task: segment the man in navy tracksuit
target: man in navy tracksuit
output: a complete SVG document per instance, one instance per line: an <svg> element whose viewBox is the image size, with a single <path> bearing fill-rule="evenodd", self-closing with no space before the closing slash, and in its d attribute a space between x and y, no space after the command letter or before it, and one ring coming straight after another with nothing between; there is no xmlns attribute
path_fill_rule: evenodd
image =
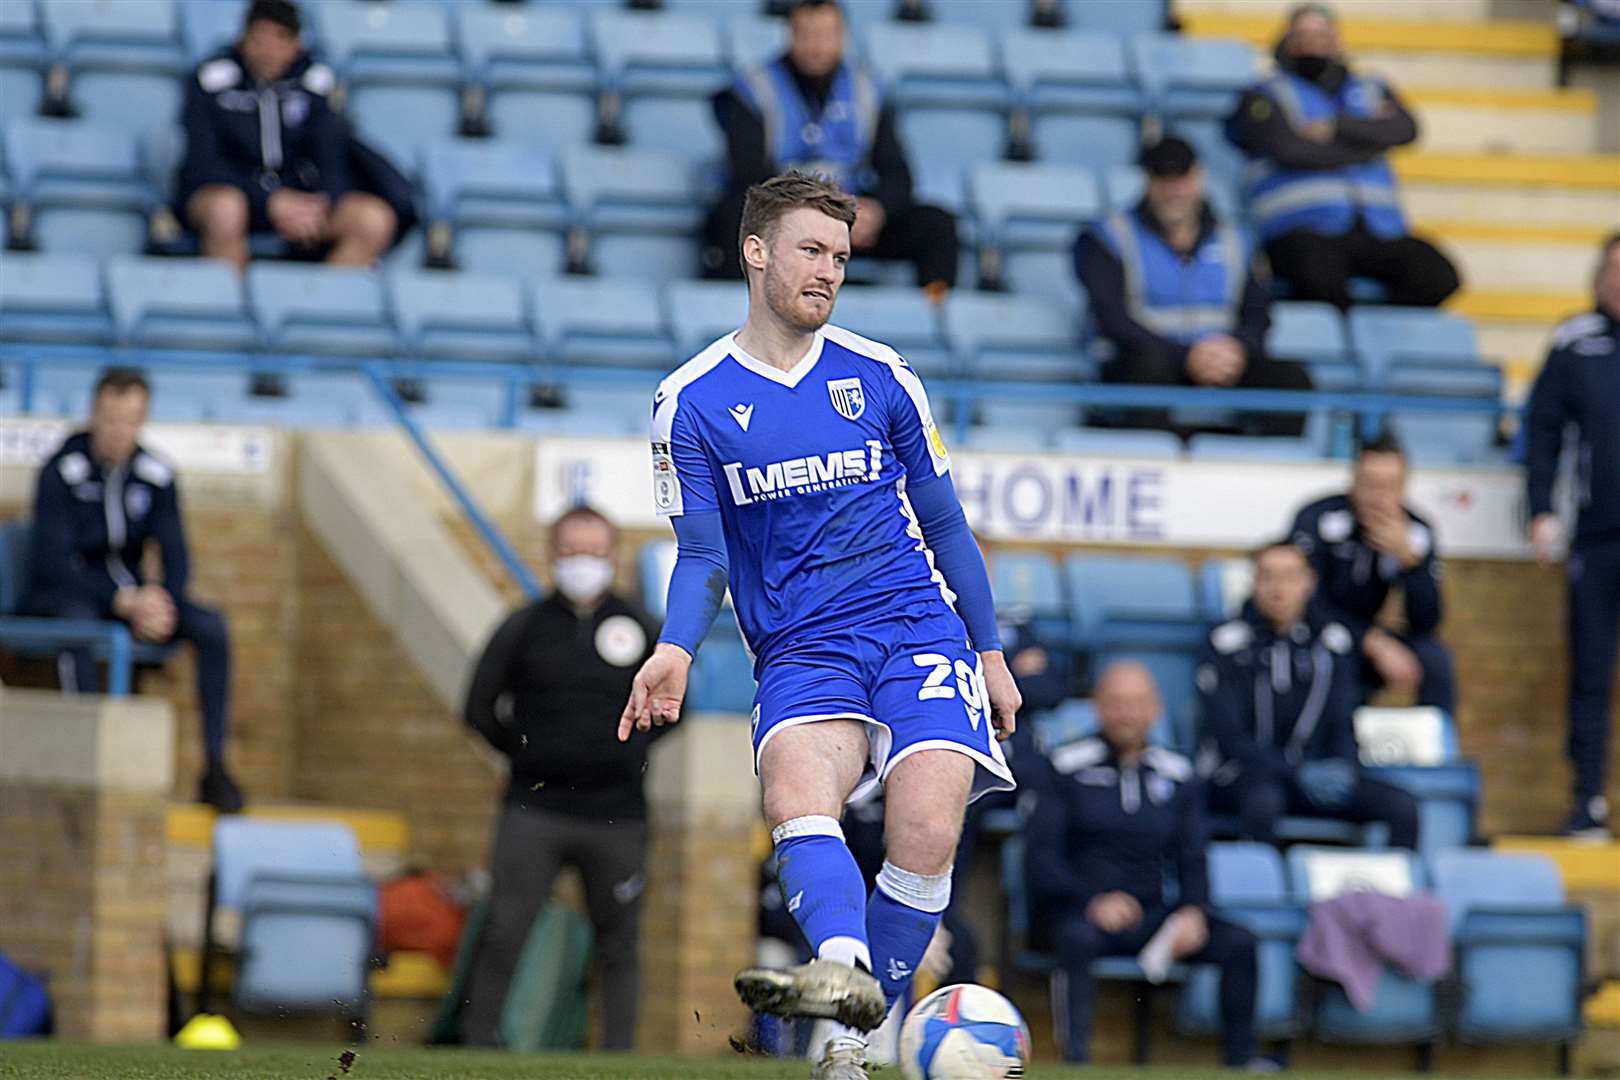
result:
<svg viewBox="0 0 1620 1080"><path fill-rule="evenodd" d="M199 235L203 254L245 266L249 258L248 233L274 231L297 250L323 255L330 264L364 266L373 263L391 243L399 221L386 201L353 187L348 160L350 139L327 99L336 85L332 70L308 57L300 41L301 16L292 0L254 0L247 9L242 37L235 46L199 65L187 86L182 118L188 145L178 176L176 210Z"/></svg>
<svg viewBox="0 0 1620 1080"><path fill-rule="evenodd" d="M1244 837L1274 844L1276 823L1284 813L1388 824L1390 844L1415 850L1419 832L1419 807L1410 792L1360 774L1352 719L1363 695L1351 632L1311 601L1316 579L1301 549L1283 540L1261 549L1255 557L1255 592L1240 617L1214 628L1196 675L1206 728L1212 735L1220 758L1209 782L1212 808L1239 816Z"/></svg>
<svg viewBox="0 0 1620 1080"><path fill-rule="evenodd" d="M92 620L117 619L127 623L136 640L151 642L191 641L197 652L197 694L202 716L207 769L201 783L200 798L225 813L240 810L243 799L224 763L230 671L230 644L224 618L186 597L189 563L176 477L171 466L136 442L150 401L150 388L138 370L113 368L104 373L96 385L89 429L71 435L40 470L34 506L30 586L24 609L37 616ZM89 648L72 648L59 655L59 673L64 690L101 692L99 674ZM140 565L149 540L159 544L163 583L146 582Z"/></svg>
<svg viewBox="0 0 1620 1080"><path fill-rule="evenodd" d="M1095 690L1101 733L1060 747L1030 781L1035 803L1024 829L1033 944L1056 951L1060 965L1053 986L1059 1042L1067 1061L1087 1061L1096 992L1089 966L1100 957L1137 955L1149 977L1157 981L1173 959L1220 966L1224 1063L1230 1066L1249 1066L1254 1050L1256 942L1249 930L1210 915L1202 790L1186 757L1147 743L1148 731L1163 709L1152 675L1139 663L1124 660L1103 672Z"/></svg>
<svg viewBox="0 0 1620 1080"><path fill-rule="evenodd" d="M1607 836L1609 809L1605 788L1617 650L1620 646L1620 236L1618 232L1605 242L1596 279L1596 311L1568 319L1555 333L1551 350L1533 388L1527 412L1527 477L1532 544L1541 563L1551 562L1562 537L1560 523L1552 508L1552 488L1567 427L1578 431L1574 447L1577 523L1568 556L1570 665L1568 753L1574 773L1574 806L1563 831L1572 835Z"/></svg>
<svg viewBox="0 0 1620 1080"><path fill-rule="evenodd" d="M1403 504L1407 465L1400 443L1387 433L1361 445L1350 492L1314 501L1299 511L1291 529L1292 542L1306 554L1318 579L1318 599L1331 615L1351 631L1362 659L1362 675L1369 688L1382 684L1403 692L1416 691L1419 704L1455 711L1455 688L1450 651L1436 635L1444 614L1440 585L1442 570L1431 525ZM1400 588L1406 624L1399 630L1380 627L1376 620L1392 588Z"/></svg>

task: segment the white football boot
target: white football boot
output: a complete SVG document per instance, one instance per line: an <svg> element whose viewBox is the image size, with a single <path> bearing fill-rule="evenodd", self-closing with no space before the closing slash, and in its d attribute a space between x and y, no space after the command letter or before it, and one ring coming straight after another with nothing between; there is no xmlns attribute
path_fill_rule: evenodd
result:
<svg viewBox="0 0 1620 1080"><path fill-rule="evenodd" d="M825 1017L862 1031L868 1031L880 1025L888 1009L879 982L867 971L831 960L815 959L807 963L784 969L750 968L737 973L734 984L742 1002L757 1011L779 1016Z"/></svg>

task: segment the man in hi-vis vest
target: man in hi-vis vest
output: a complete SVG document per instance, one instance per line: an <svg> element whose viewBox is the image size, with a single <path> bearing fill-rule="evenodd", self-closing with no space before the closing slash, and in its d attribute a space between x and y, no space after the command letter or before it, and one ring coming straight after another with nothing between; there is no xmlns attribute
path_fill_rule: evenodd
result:
<svg viewBox="0 0 1620 1080"><path fill-rule="evenodd" d="M1351 305L1350 280L1355 276L1381 282L1390 304L1436 306L1459 288L1457 269L1433 245L1410 235L1386 152L1417 140L1417 124L1386 82L1351 72L1345 62L1333 13L1321 4L1296 6L1276 50L1277 72L1247 91L1227 123L1227 137L1248 154L1247 193L1249 218L1278 277L1290 282L1298 299L1329 301L1343 309Z"/></svg>

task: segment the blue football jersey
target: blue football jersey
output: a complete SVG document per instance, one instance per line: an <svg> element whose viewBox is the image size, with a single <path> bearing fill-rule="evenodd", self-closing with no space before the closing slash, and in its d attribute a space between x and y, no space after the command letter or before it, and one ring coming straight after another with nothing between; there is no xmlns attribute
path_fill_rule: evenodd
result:
<svg viewBox="0 0 1620 1080"><path fill-rule="evenodd" d="M919 377L893 349L829 324L819 331L805 357L785 372L740 350L731 334L721 338L663 380L654 398L652 432L655 503L662 516L718 510L727 547L730 587L740 626L751 652L762 659L793 636L870 621L905 605L931 601L955 619L953 596L938 573L904 494L907 483L920 484L948 473L949 459Z"/></svg>

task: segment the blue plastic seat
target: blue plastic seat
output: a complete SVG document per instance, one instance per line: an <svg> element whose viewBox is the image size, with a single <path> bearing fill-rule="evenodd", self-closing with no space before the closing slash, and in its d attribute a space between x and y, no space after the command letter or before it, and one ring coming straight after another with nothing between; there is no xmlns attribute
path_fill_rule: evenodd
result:
<svg viewBox="0 0 1620 1080"><path fill-rule="evenodd" d="M46 62L46 50L35 4L25 2L0 4L0 64L22 68L43 68Z"/></svg>
<svg viewBox="0 0 1620 1080"><path fill-rule="evenodd" d="M452 222L461 227L476 225L508 227L560 227L567 220L552 155L539 145L512 140L466 140L439 141L425 146L422 153L423 186L430 220Z"/></svg>
<svg viewBox="0 0 1620 1080"><path fill-rule="evenodd" d="M393 423L393 414L384 405L366 379L357 372L297 372L286 377L286 395L279 398L255 397L238 402L233 408L235 415L221 418L241 423L263 423L281 427L347 427L359 425L379 426Z"/></svg>
<svg viewBox="0 0 1620 1080"><path fill-rule="evenodd" d="M592 272L608 277L637 278L655 284L690 277L700 272L698 240L689 233L645 233L633 231L596 232L591 239L588 260Z"/></svg>
<svg viewBox="0 0 1620 1080"><path fill-rule="evenodd" d="M1006 121L998 114L970 109L934 108L913 108L901 112L896 119L901 143L906 147L914 179L914 195L917 200L959 212L965 205L965 179L969 170L979 163L1003 158L1007 136Z"/></svg>
<svg viewBox="0 0 1620 1080"><path fill-rule="evenodd" d="M1070 264L1069 254L1076 234L1088 222L1103 214L1102 201L1092 172L1072 166L1003 162L979 165L970 172L968 189L979 237L981 274L998 265L1005 254L1016 258L1019 252L1040 252L1049 256L1061 256L1061 263Z"/></svg>
<svg viewBox="0 0 1620 1080"><path fill-rule="evenodd" d="M673 154L596 146L577 146L565 150L562 160L563 189L577 220L593 231L690 231L698 225L703 208L687 160Z"/></svg>
<svg viewBox="0 0 1620 1080"><path fill-rule="evenodd" d="M950 367L950 360L936 311L921 291L916 288L848 285L839 290L832 318L833 324L892 347L920 372L926 375L947 373Z"/></svg>
<svg viewBox="0 0 1620 1080"><path fill-rule="evenodd" d="M1258 69L1253 49L1245 41L1189 37L1168 33L1138 34L1131 41L1132 59L1150 109L1170 118L1223 118L1231 112L1242 92L1257 79Z"/></svg>
<svg viewBox="0 0 1620 1080"><path fill-rule="evenodd" d="M1040 552L1000 551L991 560L993 591L998 609L1006 613L1032 619L1067 619L1066 599L1058 563L1051 555Z"/></svg>
<svg viewBox="0 0 1620 1080"><path fill-rule="evenodd" d="M502 275L406 270L392 273L387 280L389 303L406 349L416 355L489 360L528 360L534 357L534 341L527 324L523 292L519 279Z"/></svg>
<svg viewBox="0 0 1620 1080"><path fill-rule="evenodd" d="M1444 711L1432 708L1362 708L1355 714L1355 726L1364 774L1407 790L1419 801L1419 851L1426 856L1469 844L1474 840L1481 787L1478 763L1460 756L1454 721Z"/></svg>
<svg viewBox="0 0 1620 1080"><path fill-rule="evenodd" d="M1038 115L1034 120L1033 135L1036 154L1041 161L1056 164L1080 165L1099 170L1135 163L1139 152L1140 132L1135 120L1115 116L1059 113Z"/></svg>
<svg viewBox="0 0 1620 1080"><path fill-rule="evenodd" d="M219 911L234 911L239 917L234 996L237 1005L253 1013L295 1010L336 1011L357 1021L364 1021L376 912L376 889L363 872L358 844L351 829L341 823L316 821L265 821L229 815L214 822L213 866L204 929L204 965L213 959Z"/></svg>
<svg viewBox="0 0 1620 1080"><path fill-rule="evenodd" d="M288 352L342 353L381 356L392 352L396 339L387 319L380 276L366 270L299 265L257 263L249 267L247 278L248 293L264 345Z"/></svg>
<svg viewBox="0 0 1620 1080"><path fill-rule="evenodd" d="M1019 432L1027 436L1027 440L1014 440L1020 444L1043 448L1049 445L1052 431L1074 424L1080 415L1079 406L1071 402L1044 396L1011 398L984 398L978 403L977 416L980 423L989 428L998 428Z"/></svg>
<svg viewBox="0 0 1620 1080"><path fill-rule="evenodd" d="M556 155L566 147L587 143L593 138L597 125L598 110L594 98L578 91L565 89L529 89L514 87L494 91L488 103L488 117L497 136L543 146Z"/></svg>
<svg viewBox="0 0 1620 1080"><path fill-rule="evenodd" d="M1200 568L1198 582L1200 604L1206 618L1213 623L1223 622L1235 617L1253 591L1254 568L1252 559L1245 557L1207 559Z"/></svg>
<svg viewBox="0 0 1620 1080"><path fill-rule="evenodd" d="M787 20L753 15L736 15L727 17L721 24L725 45L725 54L734 68L740 70L768 62L786 52L789 41Z"/></svg>
<svg viewBox="0 0 1620 1080"><path fill-rule="evenodd" d="M41 206L105 207L143 211L150 203L150 193L142 179L136 139L127 131L83 121L29 118L11 122L5 130L5 161L18 198Z"/></svg>
<svg viewBox="0 0 1620 1080"><path fill-rule="evenodd" d="M747 315L748 294L739 284L716 281L675 281L666 286L664 296L669 325L674 335L677 351L683 356L693 356L716 339L741 327Z"/></svg>
<svg viewBox="0 0 1620 1080"><path fill-rule="evenodd" d="M1567 906L1558 865L1544 855L1462 849L1436 853L1431 860L1435 891L1451 913L1461 999L1453 1020L1453 1034L1465 1043L1489 1045L1517 1042L1557 1042L1567 1071L1568 1043L1580 1035L1585 984L1586 912Z"/></svg>
<svg viewBox="0 0 1620 1080"><path fill-rule="evenodd" d="M106 271L110 304L121 342L132 345L232 349L251 349L258 335L248 315L240 276L234 266L216 260L119 256L107 260Z"/></svg>
<svg viewBox="0 0 1620 1080"><path fill-rule="evenodd" d="M454 3L452 7L456 23L456 34L467 82L488 92L516 88L594 92L597 82L596 69L591 60L580 12L561 5L506 6L488 3Z"/></svg>
<svg viewBox="0 0 1620 1080"><path fill-rule="evenodd" d="M1189 457L1215 460L1241 460L1287 462L1312 462L1320 460L1324 455L1322 448L1308 438L1245 436L1213 433L1195 434L1188 443Z"/></svg>
<svg viewBox="0 0 1620 1080"><path fill-rule="evenodd" d="M235 42L241 35L248 0L181 0L178 12L181 36L187 62L194 65Z"/></svg>
<svg viewBox="0 0 1620 1080"><path fill-rule="evenodd" d="M714 118L711 103L705 99L674 97L637 97L626 101L621 119L630 145L639 150L652 150L677 154L698 166L708 165L718 168L725 151L722 133Z"/></svg>
<svg viewBox="0 0 1620 1080"><path fill-rule="evenodd" d="M949 343L963 372L984 379L1032 379L1044 381L1083 381L1095 375L1095 364L1079 347L1079 321L1073 309L1031 297L956 290L948 297L944 307L944 328Z"/></svg>
<svg viewBox="0 0 1620 1080"><path fill-rule="evenodd" d="M1401 442L1407 457L1416 465L1426 466L1506 464L1507 453L1496 445L1498 425L1495 414L1459 413L1441 413L1413 410L1392 412L1386 415L1385 422Z"/></svg>
<svg viewBox="0 0 1620 1080"><path fill-rule="evenodd" d="M1377 386L1399 369L1421 366L1426 367L1476 369L1481 365L1481 353L1476 330L1472 322L1464 317L1432 309L1359 305L1350 310L1348 321L1349 338L1369 377Z"/></svg>
<svg viewBox="0 0 1620 1080"><path fill-rule="evenodd" d="M746 716L752 711L756 686L753 675L753 664L740 637L712 633L702 644L694 660L689 691L692 709L703 711L731 713Z"/></svg>
<svg viewBox="0 0 1620 1080"><path fill-rule="evenodd" d="M1142 96L1131 80L1122 39L1114 33L1099 31L1056 32L1046 29L1016 29L1006 31L1000 38L1000 55L1017 104L1033 113L1062 112L1109 112L1134 113L1140 110Z"/></svg>
<svg viewBox="0 0 1620 1080"><path fill-rule="evenodd" d="M1138 644L1158 639L1152 625L1202 627L1202 617L1196 602L1191 573L1186 564L1178 559L1153 556L1075 554L1065 560L1071 614L1082 637L1095 643ZM1147 624L1138 628L1120 627L1139 620ZM1128 641L1117 639L1124 632Z"/></svg>
<svg viewBox="0 0 1620 1080"><path fill-rule="evenodd" d="M730 79L718 28L712 20L672 12L599 9L589 12L588 25L604 88L628 97L649 94L707 97Z"/></svg>
<svg viewBox="0 0 1620 1080"><path fill-rule="evenodd" d="M1049 449L1052 440L1047 429L1029 426L1024 413L1015 410L1006 416L993 415L988 422L971 426L959 437L960 448L983 452L1022 453L1042 453Z"/></svg>
<svg viewBox="0 0 1620 1080"><path fill-rule="evenodd" d="M1003 258L1002 275L1007 289L1016 295L1026 296L1063 306L1070 311L1077 324L1086 311L1086 299L1074 270L1072 252L1065 245L1052 248L1016 248L1008 251Z"/></svg>
<svg viewBox="0 0 1620 1080"><path fill-rule="evenodd" d="M44 86L41 72L19 64L15 66L8 65L0 66L0 126L15 119L36 115L43 93Z"/></svg>
<svg viewBox="0 0 1620 1080"><path fill-rule="evenodd" d="M468 226L458 230L455 245L456 265L467 271L519 276L529 274L556 274L565 270L566 246L562 233L497 225L487 227Z"/></svg>
<svg viewBox="0 0 1620 1080"><path fill-rule="evenodd" d="M884 22L868 26L860 34L864 56L901 109L928 106L976 107L1000 112L1007 107L1011 95L999 69L991 36L974 27L948 24Z"/></svg>
<svg viewBox="0 0 1620 1080"><path fill-rule="evenodd" d="M1107 0L1101 3L1093 2L1071 3L1064 6L1073 28L1106 31L1126 38L1139 34L1161 31L1165 28L1168 16L1168 0Z"/></svg>
<svg viewBox="0 0 1620 1080"><path fill-rule="evenodd" d="M429 428L474 431L507 426L512 404L507 387L486 379L464 379L435 375L423 381L424 400L407 404L407 411L415 422Z"/></svg>
<svg viewBox="0 0 1620 1080"><path fill-rule="evenodd" d="M129 71L142 70L179 74L182 62L174 0L39 0L43 29L52 62L67 65L75 71L90 67Z"/></svg>
<svg viewBox="0 0 1620 1080"><path fill-rule="evenodd" d="M1326 374L1328 381L1353 386L1360 382L1360 369L1351 355L1345 322L1337 308L1327 303L1304 301L1278 301L1271 308L1272 321L1266 338L1267 353L1274 358L1301 361L1309 365L1314 379Z"/></svg>
<svg viewBox="0 0 1620 1080"><path fill-rule="evenodd" d="M1182 444L1176 436L1166 431L1160 431L1098 427L1071 427L1055 432L1053 439L1054 448L1060 451L1079 454L1160 459L1173 459L1180 456Z"/></svg>
<svg viewBox="0 0 1620 1080"><path fill-rule="evenodd" d="M0 277L5 284L0 290L0 335L8 340L107 343L113 340L113 326L105 306L100 269L95 259L84 255L28 254L6 251L0 253Z"/></svg>
<svg viewBox="0 0 1620 1080"><path fill-rule="evenodd" d="M462 68L452 51L448 12L436 4L372 3L361 0L328 0L316 9L323 56L348 87L348 112L362 134L398 132L402 123L420 138L447 137L455 131L460 114L459 84Z"/></svg>
<svg viewBox="0 0 1620 1080"><path fill-rule="evenodd" d="M1234 216L1246 214L1246 206L1241 196L1245 185L1246 155L1225 137L1224 118L1204 118L1182 116L1174 118L1169 132L1184 139L1194 147L1200 162L1204 167L1208 178L1231 197Z"/></svg>
<svg viewBox="0 0 1620 1080"><path fill-rule="evenodd" d="M641 280L575 276L550 276L538 278L532 288L533 308L540 345L547 359L554 362L601 364L658 368L670 368L676 361L675 350L664 324L663 302L658 292Z"/></svg>

